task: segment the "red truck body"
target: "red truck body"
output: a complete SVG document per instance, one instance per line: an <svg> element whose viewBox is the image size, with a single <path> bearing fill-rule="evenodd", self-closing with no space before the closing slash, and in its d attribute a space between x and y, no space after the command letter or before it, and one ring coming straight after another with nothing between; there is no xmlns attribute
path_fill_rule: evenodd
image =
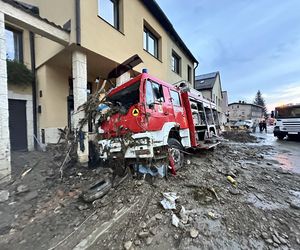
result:
<svg viewBox="0 0 300 250"><path fill-rule="evenodd" d="M112 115L100 124L99 132L104 137L99 142L101 154L104 159L120 151L121 144L117 140L127 134L131 134L133 139L141 142L132 148L126 148L125 158L134 158L138 156L141 158L152 158L155 154L155 150L168 145L168 140L173 137L185 148L195 147L210 148L218 143L211 144L207 143L207 139L209 140L211 130L207 123L204 108L204 99L200 92L193 90L193 93L160 80L146 73L143 73L118 87L114 88L108 95L107 100L114 105L119 105L121 111ZM206 101L207 109L212 110L213 103ZM141 141L140 138L147 139L147 143ZM217 134L215 126L212 131Z"/></svg>

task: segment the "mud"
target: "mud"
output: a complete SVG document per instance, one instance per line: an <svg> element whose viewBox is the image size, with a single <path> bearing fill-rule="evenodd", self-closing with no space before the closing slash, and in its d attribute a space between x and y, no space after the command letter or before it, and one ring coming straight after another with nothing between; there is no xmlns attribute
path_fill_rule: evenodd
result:
<svg viewBox="0 0 300 250"><path fill-rule="evenodd" d="M243 143L253 143L258 142L258 138L250 134L250 132L246 130L229 130L231 131L227 131L223 132L222 136L226 139L228 139L231 141Z"/></svg>
<svg viewBox="0 0 300 250"><path fill-rule="evenodd" d="M187 249L300 249L300 211L297 207L300 199L300 175L284 169L280 163L269 157L277 154L276 149L269 145L236 143L224 142L212 151L199 152L192 156L187 156L185 166L174 176L169 176L167 180L158 178L134 179L130 177L119 186L112 189L104 198L93 203L84 203L80 198L80 191L87 185L105 175L105 169L101 168L91 170L78 166L66 170L65 178L60 181L58 168L47 153L36 152L14 156L19 159L14 162L15 168L24 167L14 178L14 182L0 188L0 190L10 190L10 199L0 204L0 249L125 249ZM163 198L162 192L176 192L179 197L176 201L175 211L164 210L160 203ZM173 212L181 220L178 227L172 226L172 216ZM21 184L27 186L28 190L22 193L16 191ZM19 175L31 166L32 170L22 179ZM237 181L236 188L227 180L228 175ZM181 212L183 206L187 212L183 216Z"/></svg>

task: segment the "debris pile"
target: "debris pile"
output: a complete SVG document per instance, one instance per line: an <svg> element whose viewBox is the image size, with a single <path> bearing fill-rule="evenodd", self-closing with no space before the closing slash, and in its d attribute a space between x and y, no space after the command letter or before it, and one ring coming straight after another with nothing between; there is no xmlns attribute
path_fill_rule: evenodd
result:
<svg viewBox="0 0 300 250"><path fill-rule="evenodd" d="M226 139L230 140L231 141L243 143L255 143L257 142L257 138L254 136L249 133L251 132L240 130L231 130L229 131L224 131L222 134L222 136Z"/></svg>

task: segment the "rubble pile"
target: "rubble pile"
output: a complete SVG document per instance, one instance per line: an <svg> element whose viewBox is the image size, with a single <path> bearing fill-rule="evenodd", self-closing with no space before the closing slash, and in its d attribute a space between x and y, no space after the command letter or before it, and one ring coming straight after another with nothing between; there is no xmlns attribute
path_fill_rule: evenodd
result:
<svg viewBox="0 0 300 250"><path fill-rule="evenodd" d="M283 169L275 160L270 160L268 156L276 154L271 146L235 144L223 142L215 151L200 152L192 156L187 156L185 166L174 176L164 179L150 176L145 179L135 179L129 175L120 185L110 188L102 198L86 202L81 194L85 189L93 187L107 177L112 178L111 170L102 168L90 169L80 167L66 168L64 178L60 179L59 166L54 164L47 152L32 152L29 158L24 154L18 163L23 168L13 182L0 188L2 200L0 208L1 217L0 242L0 249L71 249L85 246L91 249L187 249L196 248L200 249L215 248L266 248L297 249L300 245L300 211L298 206L300 198L300 176ZM150 178L151 182L146 181Z"/></svg>
<svg viewBox="0 0 300 250"><path fill-rule="evenodd" d="M226 139L230 140L231 141L245 143L253 143L257 142L257 138L255 136L251 135L249 131L243 130L230 130L222 133L222 136Z"/></svg>

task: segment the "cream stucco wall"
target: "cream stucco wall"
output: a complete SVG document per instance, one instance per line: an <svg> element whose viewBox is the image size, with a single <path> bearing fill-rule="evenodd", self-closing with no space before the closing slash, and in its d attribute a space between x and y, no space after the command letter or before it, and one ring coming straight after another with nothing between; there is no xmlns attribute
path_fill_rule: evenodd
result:
<svg viewBox="0 0 300 250"><path fill-rule="evenodd" d="M67 97L69 94L69 89L68 80L71 73L66 69L58 67L49 64L47 65L43 65L38 71L37 75L38 89L38 93L42 92L42 97L38 97L38 103L41 107L41 113L38 114L38 120L39 134L42 128L46 131L46 142L56 142L47 140L48 136L50 138L47 134L47 129L52 135L53 131L57 132L57 128L64 128L67 124ZM56 140L56 137L52 139Z"/></svg>
<svg viewBox="0 0 300 250"><path fill-rule="evenodd" d="M222 112L222 91L220 81L220 77L218 73L216 80L216 81L212 90L212 100L216 103L217 107L217 111L220 112Z"/></svg>
<svg viewBox="0 0 300 250"><path fill-rule="evenodd" d="M76 41L76 34L75 30L76 26L75 13L75 0L23 0L21 1L38 7L40 12L40 16L47 19L52 22L58 25L62 26L69 20L71 20L71 43ZM39 35L35 35L36 60L36 66L38 67L40 66L59 52L64 49L64 46L60 45L57 43L50 40Z"/></svg>
<svg viewBox="0 0 300 250"><path fill-rule="evenodd" d="M144 63L137 66L135 69L140 71L144 68L148 68L149 73L163 80L173 83L183 79L187 81L187 63L193 69L194 67L193 62L186 57L183 52L173 41L163 28L153 16L144 6L139 0L121 0L121 20L122 32L117 30L98 16L98 0L81 1L81 45L86 48L117 62L121 63L132 55L137 54L141 57ZM159 47L160 53L160 60L157 59L143 49L143 31L145 21L160 37ZM171 61L172 49L181 57L181 76L171 71Z"/></svg>

